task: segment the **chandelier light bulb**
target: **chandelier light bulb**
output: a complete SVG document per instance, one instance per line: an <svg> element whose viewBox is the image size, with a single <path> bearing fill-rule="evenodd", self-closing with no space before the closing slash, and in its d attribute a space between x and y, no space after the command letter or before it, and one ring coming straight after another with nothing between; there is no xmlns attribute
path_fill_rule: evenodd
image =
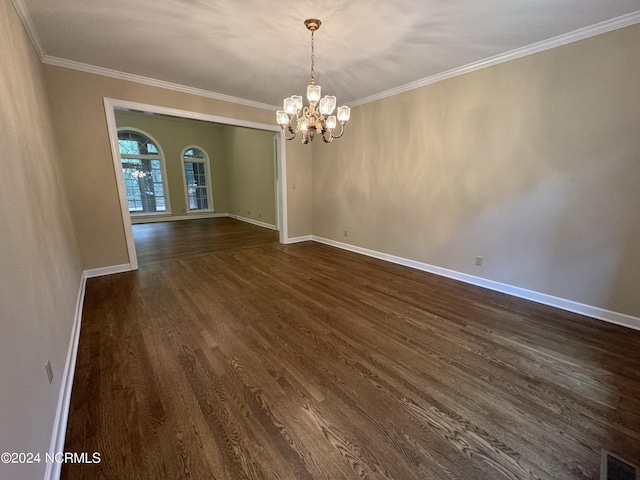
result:
<svg viewBox="0 0 640 480"><path fill-rule="evenodd" d="M278 110L277 113L277 121L279 125L284 126L288 124L290 120L289 117L286 112L282 110Z"/></svg>
<svg viewBox="0 0 640 480"><path fill-rule="evenodd" d="M328 104L328 110L329 110L327 114L330 115L332 114L336 107L336 104L337 100L335 96L325 96L324 98L327 100Z"/></svg>
<svg viewBox="0 0 640 480"><path fill-rule="evenodd" d="M321 114L326 115L331 115L335 109L336 101L336 96L326 96L320 100L319 105L319 109Z"/></svg>
<svg viewBox="0 0 640 480"><path fill-rule="evenodd" d="M336 116L332 115L328 117L325 124L327 129L331 130L337 127L337 121Z"/></svg>
<svg viewBox="0 0 640 480"><path fill-rule="evenodd" d="M321 86L312 84L307 87L307 98L309 102L317 102L320 100L321 94Z"/></svg>
<svg viewBox="0 0 640 480"><path fill-rule="evenodd" d="M327 100L327 97L325 97L320 100L319 105L319 110L321 114L326 115L330 114L331 113L329 109L329 104Z"/></svg>
<svg viewBox="0 0 640 480"><path fill-rule="evenodd" d="M338 108L338 119L341 123L344 122L346 123L350 118L350 108L346 106L342 106Z"/></svg>
<svg viewBox="0 0 640 480"><path fill-rule="evenodd" d="M292 115L296 113L296 101L293 97L289 97L289 98L284 99L284 111L288 114Z"/></svg>

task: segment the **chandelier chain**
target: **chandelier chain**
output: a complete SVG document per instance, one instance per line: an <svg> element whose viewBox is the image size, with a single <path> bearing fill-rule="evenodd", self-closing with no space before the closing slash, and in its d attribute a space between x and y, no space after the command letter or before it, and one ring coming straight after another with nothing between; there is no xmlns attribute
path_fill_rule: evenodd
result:
<svg viewBox="0 0 640 480"><path fill-rule="evenodd" d="M311 34L311 79L315 81L315 75L314 54L314 31L312 31Z"/></svg>

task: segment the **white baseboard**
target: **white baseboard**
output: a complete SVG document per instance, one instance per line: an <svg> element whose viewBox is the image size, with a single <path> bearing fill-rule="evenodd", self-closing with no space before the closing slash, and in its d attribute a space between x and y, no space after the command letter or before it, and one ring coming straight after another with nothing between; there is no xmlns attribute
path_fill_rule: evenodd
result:
<svg viewBox="0 0 640 480"><path fill-rule="evenodd" d="M312 235L308 235L306 236L292 237L285 240L284 244L291 244L303 242L312 240Z"/></svg>
<svg viewBox="0 0 640 480"><path fill-rule="evenodd" d="M270 224L252 219L233 214L227 214L228 217L241 221L255 225L273 230L277 230L277 226L272 224Z"/></svg>
<svg viewBox="0 0 640 480"><path fill-rule="evenodd" d="M317 236L312 235L312 240L320 243L383 260L457 280L539 303L555 307L564 310L584 315L640 331L640 318L596 307L538 292L451 270L436 266L348 244Z"/></svg>
<svg viewBox="0 0 640 480"><path fill-rule="evenodd" d="M83 273L81 280L77 298L73 324L70 339L65 365L62 377L49 451L52 456L60 452L64 452L65 441L68 417L78 349L87 276ZM44 480L59 480L61 472L61 468L62 464L57 462L46 462L46 466Z"/></svg>
<svg viewBox="0 0 640 480"><path fill-rule="evenodd" d="M192 220L202 218L214 218L227 217L273 230L277 230L277 226L272 224L267 223L238 215L229 213L216 213L202 214L192 213L194 214L179 216L163 216L135 218L132 217L132 224L137 224L184 220Z"/></svg>
<svg viewBox="0 0 640 480"><path fill-rule="evenodd" d="M197 213L193 213L188 215L174 216L168 215L164 216L142 217L131 217L132 223L134 225L136 224L151 223L172 221L191 220L203 218L212 218L227 217L230 215L226 213Z"/></svg>
<svg viewBox="0 0 640 480"><path fill-rule="evenodd" d="M130 264L120 264L122 265L117 265L86 270L84 272L84 278L91 278L118 273L127 272L132 270Z"/></svg>
<svg viewBox="0 0 640 480"><path fill-rule="evenodd" d="M289 238L286 243L297 243L311 240L320 243L401 265L454 279L529 300L634 329L640 330L640 318L624 314L521 288L412 260L312 235ZM67 424L81 328L83 305L87 279L98 276L130 271L130 264L123 264L88 270L83 273L79 288L69 346L61 384L49 451L50 455L64 451ZM61 463L47 463L44 480L59 480L61 472Z"/></svg>

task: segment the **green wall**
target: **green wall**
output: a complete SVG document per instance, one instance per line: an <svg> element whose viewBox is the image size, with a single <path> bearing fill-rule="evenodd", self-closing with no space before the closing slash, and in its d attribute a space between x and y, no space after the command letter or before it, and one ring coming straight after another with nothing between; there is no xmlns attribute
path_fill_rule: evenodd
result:
<svg viewBox="0 0 640 480"><path fill-rule="evenodd" d="M229 176L229 197L230 213L239 216L271 224L276 224L276 207L275 184L273 132L253 130L254 129L226 126L224 135L228 160L227 165Z"/></svg>
<svg viewBox="0 0 640 480"><path fill-rule="evenodd" d="M274 133L201 121L130 111L116 111L116 121L118 128L131 128L144 131L158 142L164 155L171 216L187 216L187 209L181 155L186 146L198 146L209 155L213 198L213 209L216 214L230 214L255 220L276 226L276 202L273 139ZM211 214L213 212L190 212L194 217Z"/></svg>

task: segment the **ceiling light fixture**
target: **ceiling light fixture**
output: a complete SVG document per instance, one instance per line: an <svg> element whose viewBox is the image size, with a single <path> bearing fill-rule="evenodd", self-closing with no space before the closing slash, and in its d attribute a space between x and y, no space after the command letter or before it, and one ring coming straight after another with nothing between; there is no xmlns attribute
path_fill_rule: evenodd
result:
<svg viewBox="0 0 640 480"><path fill-rule="evenodd" d="M336 106L336 96L321 97L321 87L315 84L314 53L314 32L320 28L321 21L316 19L308 19L303 22L311 34L311 75L310 84L307 88L307 98L310 106L303 106L302 96L296 95L284 99L283 110L277 110L277 122L281 126L285 140L292 140L302 130L302 143L307 144L312 141L316 133L321 134L324 141L329 144L334 138L340 138L344 132L344 127L350 117L350 108L346 106L337 107L337 116L332 114ZM339 135L334 135L333 131L339 121L341 128ZM293 135L289 137L286 136L285 127ZM296 121L294 127L293 122L294 117Z"/></svg>

